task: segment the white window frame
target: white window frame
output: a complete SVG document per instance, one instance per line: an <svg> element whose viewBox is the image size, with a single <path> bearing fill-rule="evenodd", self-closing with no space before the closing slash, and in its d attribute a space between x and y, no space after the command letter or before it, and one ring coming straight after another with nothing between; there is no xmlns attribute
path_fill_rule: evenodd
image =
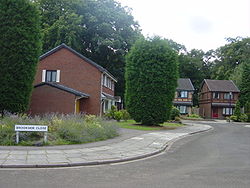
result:
<svg viewBox="0 0 250 188"><path fill-rule="evenodd" d="M227 108L223 108L223 115L232 115L233 113L233 108L225 107Z"/></svg>
<svg viewBox="0 0 250 188"><path fill-rule="evenodd" d="M112 83L111 90L114 91L114 81L112 81L111 85Z"/></svg>
<svg viewBox="0 0 250 188"><path fill-rule="evenodd" d="M60 70L57 70L56 78L56 82L60 82Z"/></svg>
<svg viewBox="0 0 250 188"><path fill-rule="evenodd" d="M60 70L42 70L42 82L46 82L46 77L47 71L56 71L56 78L55 82L60 82Z"/></svg>
<svg viewBox="0 0 250 188"><path fill-rule="evenodd" d="M45 82L46 76L46 70L42 70L42 82Z"/></svg>
<svg viewBox="0 0 250 188"><path fill-rule="evenodd" d="M104 85L104 81L105 77L104 79L105 75L103 73L102 78L102 85Z"/></svg>
<svg viewBox="0 0 250 188"><path fill-rule="evenodd" d="M107 85L107 77L104 73L103 85L106 87Z"/></svg>

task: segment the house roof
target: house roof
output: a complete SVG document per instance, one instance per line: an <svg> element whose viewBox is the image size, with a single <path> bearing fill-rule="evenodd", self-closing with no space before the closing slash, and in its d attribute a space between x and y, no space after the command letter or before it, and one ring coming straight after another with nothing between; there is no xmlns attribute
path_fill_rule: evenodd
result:
<svg viewBox="0 0 250 188"><path fill-rule="evenodd" d="M179 78L178 81L178 88L177 86L176 90L182 90L193 91L195 90L191 81L189 78Z"/></svg>
<svg viewBox="0 0 250 188"><path fill-rule="evenodd" d="M240 91L237 87L232 80L216 80L204 79L204 82L203 80L202 87L204 83L206 83L208 87L209 91L227 92L240 92Z"/></svg>
<svg viewBox="0 0 250 188"><path fill-rule="evenodd" d="M39 57L39 60L42 60L47 57L63 48L67 49L85 61L89 63L95 67L100 71L107 74L110 77L116 82L117 82L116 78L104 68L88 58L79 53L70 47L63 43L62 44L58 46L47 52Z"/></svg>
<svg viewBox="0 0 250 188"><path fill-rule="evenodd" d="M34 88L46 85L62 90L75 95L78 96L86 98L87 98L91 95L78 91L63 85L52 82L44 82L39 84L38 84L34 86Z"/></svg>

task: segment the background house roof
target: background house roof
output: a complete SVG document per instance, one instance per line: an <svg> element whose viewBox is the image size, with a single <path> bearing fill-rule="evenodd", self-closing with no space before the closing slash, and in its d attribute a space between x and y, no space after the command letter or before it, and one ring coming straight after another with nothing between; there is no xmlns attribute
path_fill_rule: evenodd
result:
<svg viewBox="0 0 250 188"><path fill-rule="evenodd" d="M232 80L215 80L205 79L203 82L202 87L204 83L206 83L208 87L209 91L227 92L240 92L240 91L237 87Z"/></svg>
<svg viewBox="0 0 250 188"><path fill-rule="evenodd" d="M116 78L104 68L88 58L79 53L70 47L63 43L63 44L60 45L47 52L39 57L39 60L41 60L47 57L61 49L64 48L68 49L70 51L85 61L96 67L98 70L105 73L110 77L116 82L117 82Z"/></svg>
<svg viewBox="0 0 250 188"><path fill-rule="evenodd" d="M178 81L178 88L177 86L176 90L182 90L193 91L195 90L191 81L189 78L179 78Z"/></svg>
<svg viewBox="0 0 250 188"><path fill-rule="evenodd" d="M34 88L46 85L57 88L58 89L62 90L75 95L78 96L88 98L90 95L87 94L73 89L63 85L51 82L45 82L38 84L34 86Z"/></svg>

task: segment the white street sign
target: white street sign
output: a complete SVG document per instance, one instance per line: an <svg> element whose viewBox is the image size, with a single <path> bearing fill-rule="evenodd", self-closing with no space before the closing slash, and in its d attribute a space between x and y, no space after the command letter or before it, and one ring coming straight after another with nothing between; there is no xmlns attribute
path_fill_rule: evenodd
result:
<svg viewBox="0 0 250 188"><path fill-rule="evenodd" d="M48 126L40 125L15 125L15 131L23 131L27 132L25 131L32 132L30 131L35 132L47 132L48 130Z"/></svg>

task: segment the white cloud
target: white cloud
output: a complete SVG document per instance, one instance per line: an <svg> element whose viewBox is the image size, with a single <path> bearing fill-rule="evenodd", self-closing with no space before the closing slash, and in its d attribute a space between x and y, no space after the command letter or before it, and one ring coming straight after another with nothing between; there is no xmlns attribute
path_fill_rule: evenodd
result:
<svg viewBox="0 0 250 188"><path fill-rule="evenodd" d="M250 36L250 0L173 0L156 0L152 1L138 0L117 0L123 4L122 5L131 7L133 9L132 14L139 23L145 35L152 35L154 34L175 40L176 42L184 44L188 49L195 48L206 50L214 49L224 44L226 37L234 37L241 36L245 37Z"/></svg>

